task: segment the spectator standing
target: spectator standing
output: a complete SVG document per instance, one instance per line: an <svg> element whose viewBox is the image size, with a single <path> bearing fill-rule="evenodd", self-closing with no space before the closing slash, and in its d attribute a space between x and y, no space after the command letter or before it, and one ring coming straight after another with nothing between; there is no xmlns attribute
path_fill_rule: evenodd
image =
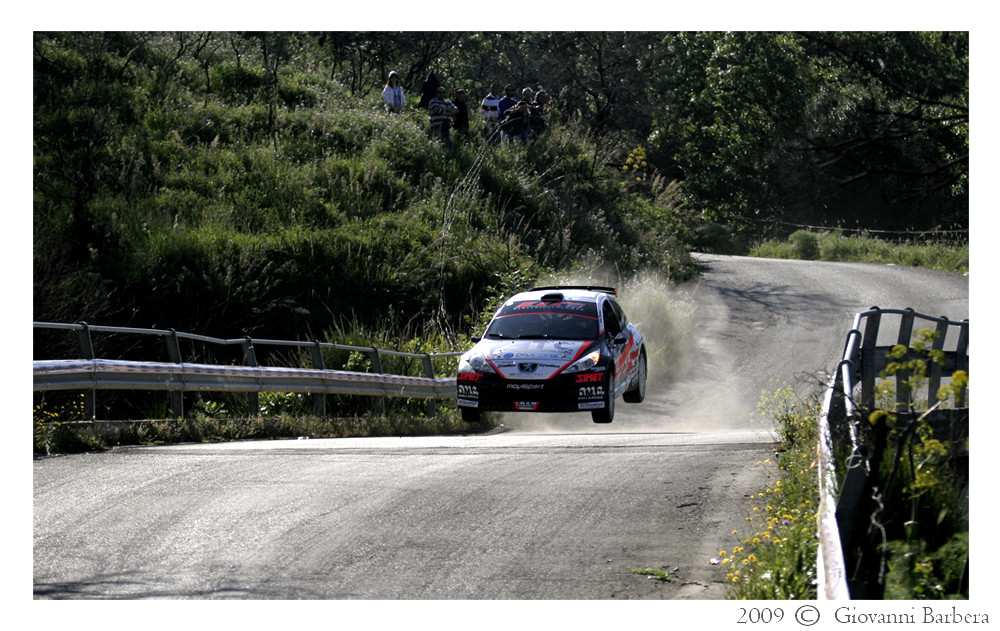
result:
<svg viewBox="0 0 1000 631"><path fill-rule="evenodd" d="M423 108L427 108L431 99L435 97L438 88L440 84L435 74L431 72L423 83L422 88L421 97L418 103L418 107Z"/></svg>
<svg viewBox="0 0 1000 631"><path fill-rule="evenodd" d="M484 135L489 140L495 140L499 122L498 105L501 98L498 94L500 92L498 83L492 83L488 93L482 102L481 107L484 123Z"/></svg>
<svg viewBox="0 0 1000 631"><path fill-rule="evenodd" d="M504 87L504 96L498 102L497 107L498 121L502 121L506 110L515 105L517 101L515 98L515 88L509 84Z"/></svg>
<svg viewBox="0 0 1000 631"><path fill-rule="evenodd" d="M530 131L531 119L531 106L534 93L531 88L526 87L522 91L521 99L512 106L506 109L501 124L501 138L504 143L516 140L526 140Z"/></svg>
<svg viewBox="0 0 1000 631"><path fill-rule="evenodd" d="M404 90L399 83L398 73L395 71L390 71L387 81L382 93L383 98L387 111L391 113L401 113L405 104L405 95Z"/></svg>
<svg viewBox="0 0 1000 631"><path fill-rule="evenodd" d="M536 137L542 134L546 130L545 113L545 105L550 101L550 96L545 90L539 90L535 97L535 100L531 103L530 122L530 126L529 135Z"/></svg>
<svg viewBox="0 0 1000 631"><path fill-rule="evenodd" d="M427 107L430 118L430 138L439 139L446 144L450 143L450 130L452 126L452 118L459 112L453 103L445 98L446 94L446 90L444 86L438 86L434 97L429 100Z"/></svg>
<svg viewBox="0 0 1000 631"><path fill-rule="evenodd" d="M469 131L469 113L465 94L465 90L461 88L457 88L454 92L453 99L453 103L457 110L457 112L454 117L453 123L455 131L463 136L467 136Z"/></svg>

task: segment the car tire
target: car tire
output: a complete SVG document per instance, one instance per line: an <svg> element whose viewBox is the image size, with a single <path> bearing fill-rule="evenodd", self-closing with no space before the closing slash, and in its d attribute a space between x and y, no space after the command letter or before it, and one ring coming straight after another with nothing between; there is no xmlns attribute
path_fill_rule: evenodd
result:
<svg viewBox="0 0 1000 631"><path fill-rule="evenodd" d="M463 422L470 425L478 425L482 419L482 415L479 409L474 408L462 407L460 409Z"/></svg>
<svg viewBox="0 0 1000 631"><path fill-rule="evenodd" d="M593 422L603 424L612 423L614 415L614 404L615 400L613 387L614 379L613 373L609 370L607 373L607 378L604 384L605 393L604 398L605 407L602 409L596 409L591 412Z"/></svg>
<svg viewBox="0 0 1000 631"><path fill-rule="evenodd" d="M646 391L647 371L647 363L645 351L640 351L639 364L634 382L634 387L623 393L623 400L629 403L640 403L644 400Z"/></svg>

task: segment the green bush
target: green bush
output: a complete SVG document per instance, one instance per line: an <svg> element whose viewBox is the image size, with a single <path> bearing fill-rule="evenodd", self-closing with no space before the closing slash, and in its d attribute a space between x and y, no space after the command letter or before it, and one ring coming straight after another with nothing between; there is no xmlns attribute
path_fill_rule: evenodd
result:
<svg viewBox="0 0 1000 631"><path fill-rule="evenodd" d="M795 257L804 260L814 260L818 258L820 250L818 237L814 233L804 230L799 230L790 235L789 240L792 244Z"/></svg>

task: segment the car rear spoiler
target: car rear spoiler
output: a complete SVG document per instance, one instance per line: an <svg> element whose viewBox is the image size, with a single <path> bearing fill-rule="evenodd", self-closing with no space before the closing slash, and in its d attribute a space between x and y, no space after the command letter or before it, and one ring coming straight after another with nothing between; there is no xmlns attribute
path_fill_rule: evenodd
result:
<svg viewBox="0 0 1000 631"><path fill-rule="evenodd" d="M591 291L596 291L610 294L616 296L618 295L617 289L612 287L604 286L582 285L555 285L553 286L546 286L535 287L530 290L531 291L558 290L571 289Z"/></svg>

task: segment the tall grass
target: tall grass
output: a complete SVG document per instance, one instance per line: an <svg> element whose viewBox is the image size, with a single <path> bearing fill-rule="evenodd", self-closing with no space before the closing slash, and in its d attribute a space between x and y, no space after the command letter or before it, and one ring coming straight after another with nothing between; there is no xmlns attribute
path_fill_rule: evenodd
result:
<svg viewBox="0 0 1000 631"><path fill-rule="evenodd" d="M751 250L750 255L758 257L830 261L888 263L962 273L969 272L969 243L922 241L893 242L869 236L845 236L839 231L818 232L805 230L799 230L790 235L786 241L765 241Z"/></svg>

